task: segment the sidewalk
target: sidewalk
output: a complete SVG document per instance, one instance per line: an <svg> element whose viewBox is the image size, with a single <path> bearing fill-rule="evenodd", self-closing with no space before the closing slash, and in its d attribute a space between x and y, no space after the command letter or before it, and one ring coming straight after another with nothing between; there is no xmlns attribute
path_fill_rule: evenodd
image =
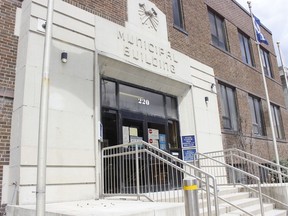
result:
<svg viewBox="0 0 288 216"><path fill-rule="evenodd" d="M60 203L48 204L46 206L46 216L183 216L185 211L183 203L164 203L148 202L125 200L89 200L85 201L80 201ZM31 206L8 206L7 211L7 216L30 216L35 214L35 205Z"/></svg>

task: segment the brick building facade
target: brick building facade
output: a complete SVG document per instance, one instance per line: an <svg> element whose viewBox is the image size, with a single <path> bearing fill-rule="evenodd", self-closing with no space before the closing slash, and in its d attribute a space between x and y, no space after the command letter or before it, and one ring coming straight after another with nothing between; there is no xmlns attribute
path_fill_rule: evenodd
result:
<svg viewBox="0 0 288 216"><path fill-rule="evenodd" d="M274 161L274 153L266 101L260 66L260 58L258 54L250 16L235 0L223 0L219 1L207 0L190 1L186 0L179 1L182 21L182 28L177 27L173 18L173 6L172 1L151 0L166 16L169 41L173 49L212 68L215 75L221 124L222 139L224 148L237 147ZM9 165L9 150L15 75L17 54L18 37L14 34L16 7L21 8L21 1L13 0L2 0L0 4L0 65L0 146L0 183L2 183L3 173L3 165ZM281 81L279 76L275 51L273 46L272 33L262 25L262 31L270 44L260 46L268 53L271 65L271 76L266 77L271 103L280 111L283 122L284 135L280 136L277 142L281 159L287 159L288 149L286 138L288 137L288 114L285 105ZM65 2L90 13L106 19L119 25L124 26L127 19L127 1L123 0L111 1L101 1L87 0L83 1L73 0L62 0ZM236 103L236 128L226 128L223 107L221 99L221 85L233 90ZM214 44L211 37L211 28L209 20L209 12L223 21L226 43L226 48L224 49ZM250 98L255 98L260 101L263 113L263 134L254 133L249 102ZM251 42L251 64L243 62L239 38L239 34L243 35Z"/></svg>
<svg viewBox="0 0 288 216"><path fill-rule="evenodd" d="M15 72L17 53L17 49L18 37L14 36L14 31L16 11L16 7L21 7L21 2L14 0L5 0L0 3L0 57L0 124L0 183L2 186L3 170L3 165L8 165L9 163L10 138L11 126L12 112L14 93L15 76ZM0 215L3 215L4 208L0 207ZM0 190L0 195L2 198L2 187Z"/></svg>

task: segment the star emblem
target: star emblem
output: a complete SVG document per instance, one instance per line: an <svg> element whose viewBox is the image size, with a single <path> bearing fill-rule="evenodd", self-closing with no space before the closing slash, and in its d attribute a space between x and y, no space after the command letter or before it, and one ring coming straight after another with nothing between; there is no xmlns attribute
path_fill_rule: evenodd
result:
<svg viewBox="0 0 288 216"><path fill-rule="evenodd" d="M139 14L141 21L143 25L147 25L149 29L150 28L155 29L153 30L157 31L157 27L159 23L157 15L157 12L152 8L149 10L147 10L145 4L143 3L144 4L139 3Z"/></svg>

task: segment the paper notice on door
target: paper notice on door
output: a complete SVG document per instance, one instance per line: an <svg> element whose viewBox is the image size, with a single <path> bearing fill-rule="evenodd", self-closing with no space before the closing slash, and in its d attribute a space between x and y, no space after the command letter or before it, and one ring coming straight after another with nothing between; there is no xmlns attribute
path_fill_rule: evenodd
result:
<svg viewBox="0 0 288 216"><path fill-rule="evenodd" d="M129 131L130 136L133 136L138 137L138 129L136 128L130 127L130 133Z"/></svg>
<svg viewBox="0 0 288 216"><path fill-rule="evenodd" d="M123 144L129 143L129 127L123 126L122 129L123 140Z"/></svg>
<svg viewBox="0 0 288 216"><path fill-rule="evenodd" d="M154 146L158 148L159 148L159 143L157 139L149 139L149 143Z"/></svg>
<svg viewBox="0 0 288 216"><path fill-rule="evenodd" d="M143 137L130 136L130 140L131 144L133 142L138 142L143 140Z"/></svg>
<svg viewBox="0 0 288 216"><path fill-rule="evenodd" d="M159 130L156 129L148 128L148 139L154 139L158 140L159 138Z"/></svg>

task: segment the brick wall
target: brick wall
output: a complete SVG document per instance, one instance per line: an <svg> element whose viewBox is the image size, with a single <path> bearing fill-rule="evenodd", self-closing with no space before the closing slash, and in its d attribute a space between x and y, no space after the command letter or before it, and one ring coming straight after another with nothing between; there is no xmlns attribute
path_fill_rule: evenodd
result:
<svg viewBox="0 0 288 216"><path fill-rule="evenodd" d="M252 145L248 150L253 150L254 153L258 153L262 156L270 159L274 157L270 126L268 118L267 107L258 54L256 44L252 41L252 52L256 63L255 67L249 66L242 62L238 34L239 29L254 40L254 35L251 20L249 13L238 6L234 0L198 0L194 1L188 0L182 0L185 26L185 31L180 31L173 26L173 21L172 0L165 1L161 0L151 0L160 10L166 14L168 29L168 34L172 48L214 68L216 79L233 86L237 89L237 100L239 111L239 119L241 119L244 136L243 142L245 141L247 146ZM100 16L121 24L127 19L126 10L126 1L103 1L87 0L83 1L77 0L63 0ZM262 28L262 32L269 42L269 46L263 45L270 53L274 76L274 79L266 78L271 102L280 106L287 138L288 138L288 113L285 107L283 94L271 32L265 28ZM214 46L211 41L210 24L208 18L208 8L211 8L225 18L225 24L227 29L229 48L228 52L222 50ZM249 94L262 98L265 117L265 122L267 130L267 137L263 137L259 138L251 136L251 116L248 101ZM239 135L227 132L223 130L223 139L225 147L235 147L235 143L239 140ZM285 157L288 151L287 141L279 141L280 156Z"/></svg>
<svg viewBox="0 0 288 216"><path fill-rule="evenodd" d="M63 0L63 1L71 4L80 8L93 14L95 14L104 18L112 21L119 24L124 25L124 23L127 18L126 8L127 4L126 0L104 0L106 1L98 0Z"/></svg>
<svg viewBox="0 0 288 216"><path fill-rule="evenodd" d="M15 72L18 38L14 34L15 16L16 12L16 8L21 6L21 2L16 0L1 0L0 3L0 186L1 184L0 193L0 197L2 197L2 189L3 169L3 165L8 165L9 163L10 134L11 130L11 122L13 102L13 95L15 79ZM4 206L0 206L0 215L4 215Z"/></svg>

